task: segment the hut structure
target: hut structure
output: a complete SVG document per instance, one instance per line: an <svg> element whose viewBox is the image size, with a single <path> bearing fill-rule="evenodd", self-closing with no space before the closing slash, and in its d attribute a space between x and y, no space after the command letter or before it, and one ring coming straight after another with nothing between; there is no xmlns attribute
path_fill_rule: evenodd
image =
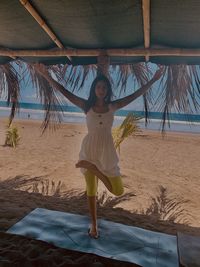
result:
<svg viewBox="0 0 200 267"><path fill-rule="evenodd" d="M199 16L200 4L197 0L184 0L180 1L162 0L90 1L52 1L2 0L0 4L0 78L1 83L0 92L0 97L6 90L8 103L12 102L11 120L13 118L15 110L18 106L18 98L20 90L19 80L23 79L23 75L29 74L38 89L47 111L44 127L46 126L59 105L59 99L55 95L55 89L45 81L38 73L34 63L43 63L61 80L65 77L66 85L72 85L76 88L82 86L90 71L100 71L109 75L109 66L118 72L119 83L126 88L126 82L129 76L135 77L139 85L146 83L149 78L148 66L147 62L165 66L163 74L161 94L156 98L165 121L172 109L184 113L199 112L199 76L200 46L200 20ZM145 111L148 116L148 103L152 101L152 95L148 92L143 96ZM25 73L20 72L20 67L14 69L13 62L19 65L26 64L27 69ZM66 80L66 69L68 76Z"/></svg>
<svg viewBox="0 0 200 267"><path fill-rule="evenodd" d="M148 63L155 63L158 67L163 64L164 68L163 74L161 92L157 99L160 104L160 110L163 114L164 123L172 108L180 112L199 112L200 104L200 74L199 70L200 58L200 1L196 0L90 0L68 0L64 1L58 0L51 1L47 0L0 0L0 97L6 93L8 104L11 103L11 120L14 118L15 110L19 107L20 81L25 75L29 75L39 91L39 95L44 104L47 112L44 124L44 129L59 109L59 104L62 104L62 99L57 96L56 89L38 74L36 62L46 65L50 75L54 73L60 82L66 79L65 86L69 85L75 89L82 87L90 71L102 72L109 76L110 67L115 69L119 76L119 83L126 88L126 82L129 76L134 76L140 86L149 80ZM148 104L153 96L148 92L143 96L145 110L148 115ZM22 65L26 65L26 71L22 73Z"/></svg>

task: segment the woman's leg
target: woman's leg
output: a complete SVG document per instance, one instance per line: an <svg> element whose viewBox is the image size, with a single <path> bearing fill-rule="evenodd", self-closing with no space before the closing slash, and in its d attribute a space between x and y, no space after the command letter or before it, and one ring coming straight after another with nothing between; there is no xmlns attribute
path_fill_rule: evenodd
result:
<svg viewBox="0 0 200 267"><path fill-rule="evenodd" d="M90 214L91 218L91 226L89 230L89 235L94 238L98 238L98 232L97 217L96 200L96 196L87 196L89 209Z"/></svg>
<svg viewBox="0 0 200 267"><path fill-rule="evenodd" d="M98 181L94 174L87 170L85 174L86 186L86 190L88 202L89 211L91 219L91 226L89 230L89 235L94 238L98 238L98 234L97 217L96 198L97 189Z"/></svg>
<svg viewBox="0 0 200 267"><path fill-rule="evenodd" d="M80 161L76 164L77 169L78 168L84 168L91 172L92 173L100 179L104 184L109 191L112 192L112 186L107 176L104 175L96 166L97 165L95 165L90 162L85 160L82 160Z"/></svg>
<svg viewBox="0 0 200 267"><path fill-rule="evenodd" d="M91 173L92 173L100 179L104 184L108 190L112 193L117 196L122 195L124 191L123 184L121 178L121 176L108 177L103 174L96 166L88 161L82 160L76 164L77 169L78 168L85 168Z"/></svg>
<svg viewBox="0 0 200 267"><path fill-rule="evenodd" d="M124 189L122 181L121 176L117 176L113 177L108 177L109 180L112 186L112 191L110 192L116 196L119 196L123 194L124 193Z"/></svg>
<svg viewBox="0 0 200 267"><path fill-rule="evenodd" d="M96 197L97 190L98 184L98 180L95 176L92 171L87 170L85 173L86 186L86 190L88 202L89 211L91 219L91 226L89 230L89 232L90 236L94 238L98 238L98 233L97 216ZM117 177L108 177L109 182L111 185L112 190L111 191L114 195L119 196L123 194L124 190L121 178L120 176L115 176Z"/></svg>

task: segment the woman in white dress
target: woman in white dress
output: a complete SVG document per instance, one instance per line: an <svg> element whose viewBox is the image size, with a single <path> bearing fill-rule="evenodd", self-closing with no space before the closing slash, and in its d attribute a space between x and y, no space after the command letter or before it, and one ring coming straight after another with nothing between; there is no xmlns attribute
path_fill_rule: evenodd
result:
<svg viewBox="0 0 200 267"><path fill-rule="evenodd" d="M117 196L123 194L123 187L121 179L120 170L118 166L118 157L113 142L111 130L115 111L129 104L134 100L145 93L153 83L161 77L162 69L159 69L148 83L130 95L114 101L111 100L112 96L112 92L111 85L107 77L103 75L98 76L93 82L90 90L90 94L88 100L83 99L73 94L52 78L41 64L38 64L37 69L39 72L69 100L75 105L82 109L86 113L86 118L88 133L83 140L79 156L79 160L75 167L81 168L81 172L84 174L86 182L86 189L91 220L91 225L87 233L93 238L98 238L97 214L96 207L97 179L99 178L104 184L110 192Z"/></svg>

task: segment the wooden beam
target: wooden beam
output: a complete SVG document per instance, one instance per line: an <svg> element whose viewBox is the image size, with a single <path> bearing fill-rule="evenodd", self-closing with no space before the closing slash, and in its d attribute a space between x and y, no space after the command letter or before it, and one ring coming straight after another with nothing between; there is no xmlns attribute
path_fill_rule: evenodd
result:
<svg viewBox="0 0 200 267"><path fill-rule="evenodd" d="M52 57L75 56L98 56L102 54L102 51L106 52L107 57L108 56L120 56L124 57L129 56L147 56L145 55L154 56L200 56L200 49L180 49L182 48L155 49L151 48L147 49L129 49L124 48L120 49L109 49L105 50L99 49L70 49L48 50L16 50L0 49L0 56L15 56L40 57Z"/></svg>
<svg viewBox="0 0 200 267"><path fill-rule="evenodd" d="M43 18L39 15L38 11L30 4L28 0L19 0L21 3L27 10L38 23L49 36L59 48L64 49L64 47L60 40L58 38L46 23ZM69 57L68 58L71 62L71 58Z"/></svg>
<svg viewBox="0 0 200 267"><path fill-rule="evenodd" d="M150 0L142 0L143 17L143 24L144 40L144 46L145 48L149 48L150 46ZM149 61L149 55L146 55L145 57L146 61Z"/></svg>

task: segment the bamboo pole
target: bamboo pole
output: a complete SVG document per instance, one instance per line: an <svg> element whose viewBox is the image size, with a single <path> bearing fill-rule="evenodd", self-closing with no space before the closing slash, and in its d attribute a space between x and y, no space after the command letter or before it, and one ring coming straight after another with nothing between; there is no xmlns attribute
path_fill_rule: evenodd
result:
<svg viewBox="0 0 200 267"><path fill-rule="evenodd" d="M27 10L38 23L49 36L59 48L64 49L64 47L62 43L61 42L50 28L46 23L45 21L39 14L36 10L29 2L28 0L19 0L21 3ZM71 58L68 57L68 58L71 62Z"/></svg>
<svg viewBox="0 0 200 267"><path fill-rule="evenodd" d="M105 74L103 75L108 76L108 71L110 63L110 57L105 54L103 50L102 52L99 56L98 54L97 61L97 73L100 74Z"/></svg>
<svg viewBox="0 0 200 267"><path fill-rule="evenodd" d="M143 17L143 23L144 39L144 46L145 48L149 48L150 46L150 0L142 0ZM149 55L146 55L145 58L146 61L149 61Z"/></svg>
<svg viewBox="0 0 200 267"><path fill-rule="evenodd" d="M145 55L154 56L200 56L200 49L183 49L179 48L157 49L150 48L148 49L124 48L125 49L122 48L118 49L70 49L48 50L14 50L0 49L0 56L16 56L39 57L51 57L74 56L99 56L102 52L103 51L105 52L107 56L120 56L124 57L129 56L147 56Z"/></svg>

